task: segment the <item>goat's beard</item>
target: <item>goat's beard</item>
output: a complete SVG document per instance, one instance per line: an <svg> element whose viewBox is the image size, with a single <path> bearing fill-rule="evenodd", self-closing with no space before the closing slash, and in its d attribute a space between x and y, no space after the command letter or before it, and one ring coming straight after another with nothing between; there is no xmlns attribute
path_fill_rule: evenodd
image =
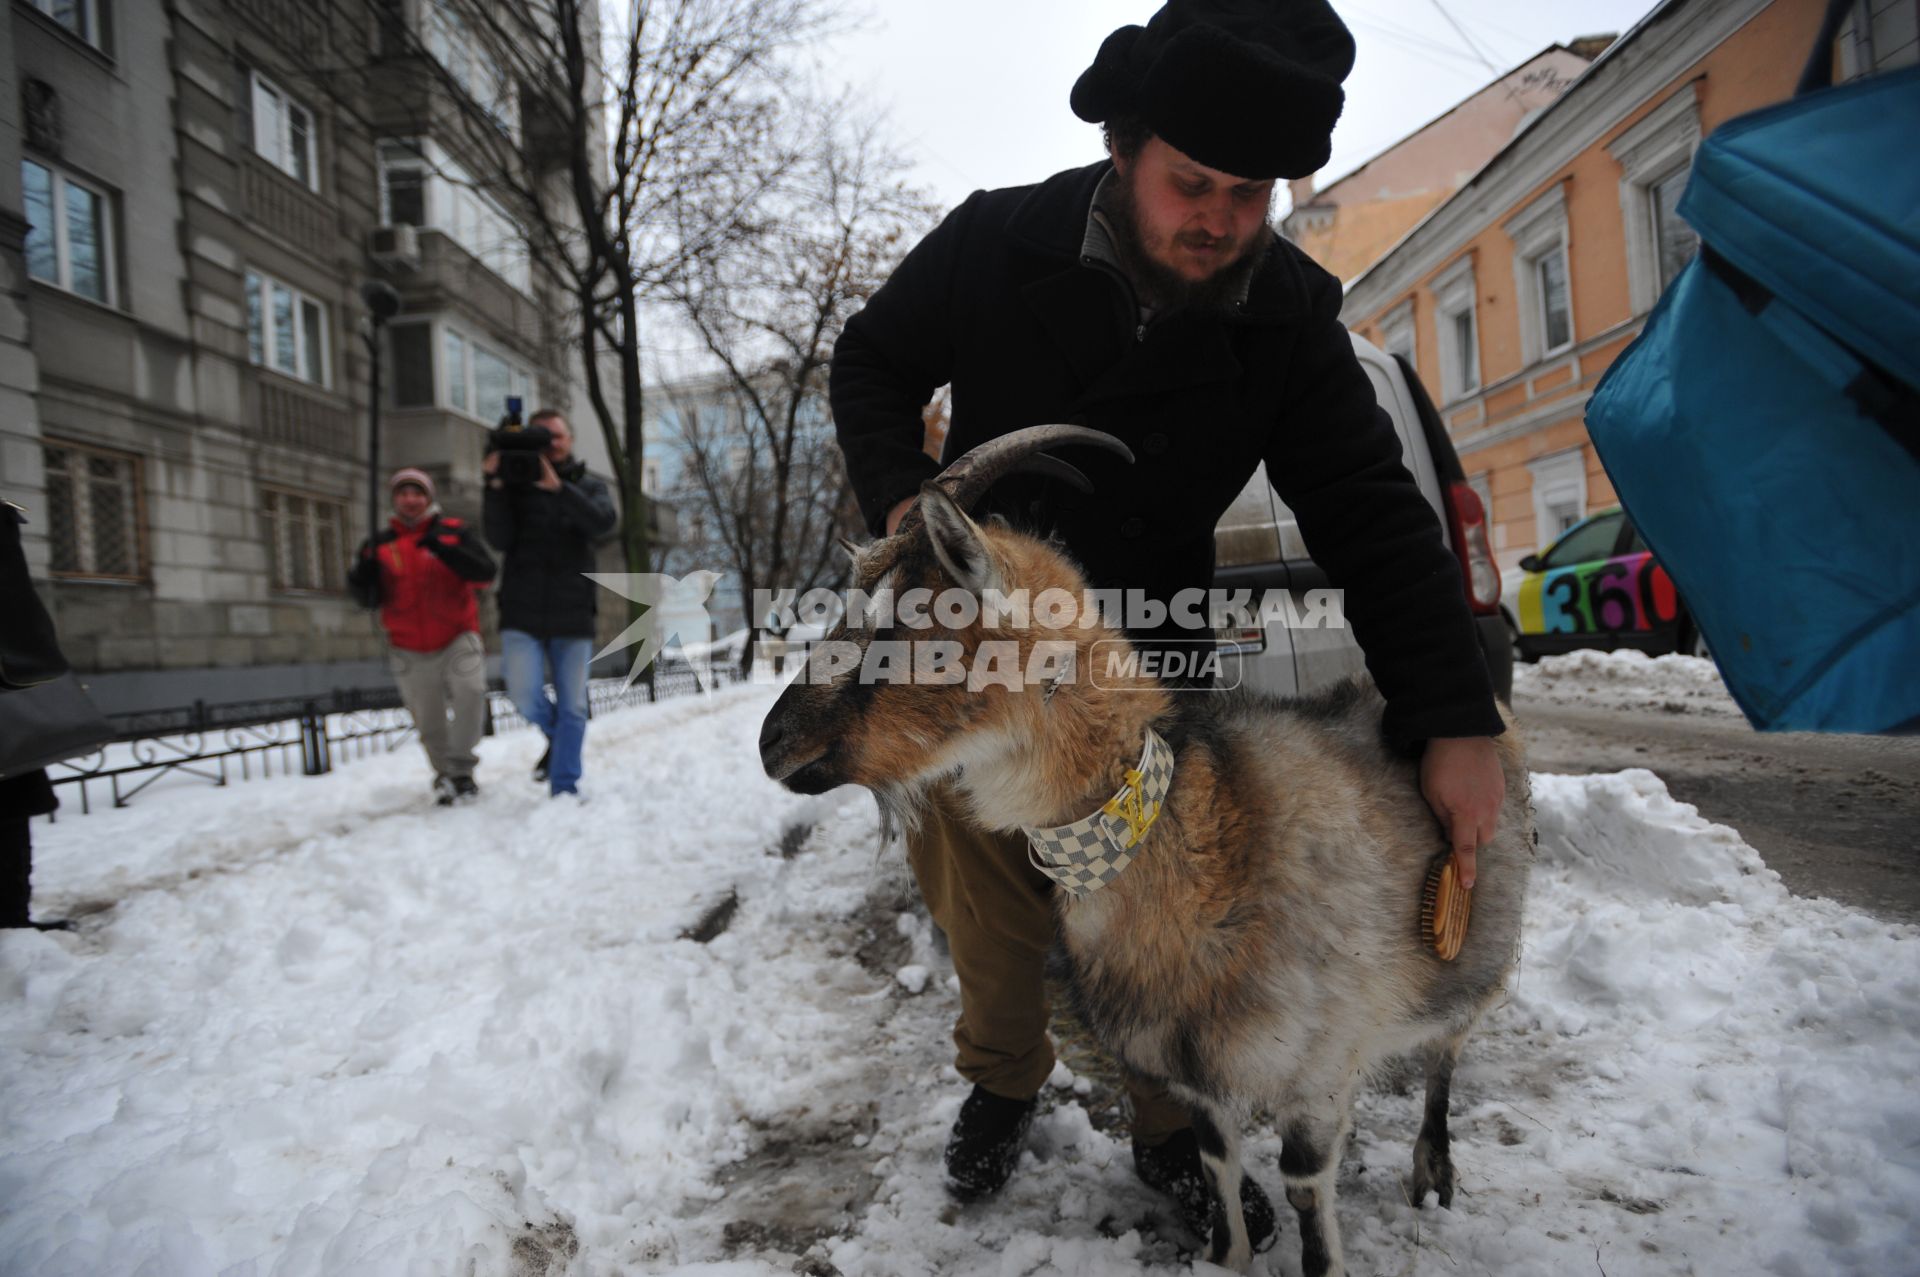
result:
<svg viewBox="0 0 1920 1277"><path fill-rule="evenodd" d="M1268 237L1257 230L1240 249L1237 256L1198 282L1151 257L1145 246L1133 184L1139 172L1137 165L1131 174L1118 174L1101 209L1112 225L1115 250L1142 303L1156 310L1186 310L1204 314L1230 312L1243 287L1264 259Z"/></svg>
<svg viewBox="0 0 1920 1277"><path fill-rule="evenodd" d="M951 769L943 773L891 782L871 789L880 816L880 847L883 852L899 842L904 846L905 839L916 834L924 827L925 817L932 804L932 796L939 780L953 773Z"/></svg>

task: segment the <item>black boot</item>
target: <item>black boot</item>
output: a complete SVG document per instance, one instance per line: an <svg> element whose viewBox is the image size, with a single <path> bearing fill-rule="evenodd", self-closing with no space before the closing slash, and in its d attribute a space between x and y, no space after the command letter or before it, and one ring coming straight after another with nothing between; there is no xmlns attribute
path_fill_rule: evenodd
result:
<svg viewBox="0 0 1920 1277"><path fill-rule="evenodd" d="M1187 1228L1203 1241L1211 1235L1213 1198L1194 1132L1190 1128L1176 1133L1157 1146L1133 1145L1135 1168L1143 1182L1172 1198ZM1271 1247L1277 1233L1273 1205L1263 1189L1243 1167L1240 1189L1241 1208L1253 1252L1259 1253Z"/></svg>
<svg viewBox="0 0 1920 1277"><path fill-rule="evenodd" d="M549 744L532 770L532 779L536 782L545 783L549 777L551 751L551 744Z"/></svg>
<svg viewBox="0 0 1920 1277"><path fill-rule="evenodd" d="M944 1155L948 1187L953 1196L963 1201L973 1201L994 1194L1003 1187L1014 1171L1037 1104L1036 1099L1016 1100L998 1096L976 1085L963 1105L953 1127Z"/></svg>

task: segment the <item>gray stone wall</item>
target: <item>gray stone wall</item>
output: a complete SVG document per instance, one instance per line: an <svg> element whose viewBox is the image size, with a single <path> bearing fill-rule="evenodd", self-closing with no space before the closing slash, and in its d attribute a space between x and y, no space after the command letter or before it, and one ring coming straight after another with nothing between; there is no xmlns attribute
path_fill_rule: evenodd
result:
<svg viewBox="0 0 1920 1277"><path fill-rule="evenodd" d="M339 593L276 590L262 501L268 487L336 502L345 509L343 550L366 534L369 355L361 333L360 282L382 272L363 252L379 210L375 141L355 121L381 114L343 110L310 85L274 40L299 26L301 47L352 57L358 36L327 32L323 11L289 0L148 0L114 5L108 49L91 49L24 4L10 5L11 55L0 64L0 496L28 508L27 555L72 661L95 680L110 710L192 702L211 688L246 686L244 699L364 684L385 650L377 620ZM62 124L56 149L31 152L108 190L113 201L115 303L107 307L27 278L21 252L22 76L51 86ZM44 449L49 440L101 448L138 458L140 579L112 582L53 576L47 534ZM509 288L453 243L430 233L433 257L421 279L394 278L416 304L454 315L536 369L536 399L565 406L572 377L564 349L539 341L560 313ZM250 266L297 288L328 306L326 385L298 382L249 362L244 278ZM381 469L421 464L442 481L445 508L477 520L483 428L453 412L388 410ZM279 171L253 151L249 68L261 68L315 111L319 181L317 193ZM490 646L496 647L490 599L483 607ZM603 614L603 628L616 633L625 620ZM218 671L254 671L222 681Z"/></svg>

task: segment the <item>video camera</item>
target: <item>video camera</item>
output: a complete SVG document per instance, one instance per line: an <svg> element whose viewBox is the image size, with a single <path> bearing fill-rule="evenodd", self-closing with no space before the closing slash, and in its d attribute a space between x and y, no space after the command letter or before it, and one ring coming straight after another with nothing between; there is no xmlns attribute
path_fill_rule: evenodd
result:
<svg viewBox="0 0 1920 1277"><path fill-rule="evenodd" d="M522 399L516 396L506 398L506 414L489 436L488 452L498 452L500 459L496 475L504 483L511 486L534 486L542 477L542 460L545 450L552 441L552 433L545 427L524 425L522 421Z"/></svg>

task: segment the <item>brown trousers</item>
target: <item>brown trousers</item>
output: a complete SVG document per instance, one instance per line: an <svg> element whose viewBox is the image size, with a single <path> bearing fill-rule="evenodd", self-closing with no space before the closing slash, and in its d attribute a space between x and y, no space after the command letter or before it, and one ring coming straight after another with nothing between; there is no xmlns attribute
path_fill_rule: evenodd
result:
<svg viewBox="0 0 1920 1277"><path fill-rule="evenodd" d="M471 777L477 763L476 748L486 724L486 673L484 649L480 634L469 631L456 636L445 648L428 654L389 647L389 664L403 704L412 717L421 744L436 775L450 778Z"/></svg>
<svg viewBox="0 0 1920 1277"><path fill-rule="evenodd" d="M934 919L946 934L960 987L961 1013L955 1025L956 1067L964 1078L1003 1098L1025 1099L1037 1093L1053 1069L1055 1054L1048 1032L1049 1010L1043 963L1055 932L1051 881L1030 865L1024 836L987 832L971 825L950 793L937 792L919 830L907 838L908 861ZM1126 1085L1133 1110L1132 1134L1138 1144L1155 1145L1191 1124L1189 1110L1159 1087L1130 1079Z"/></svg>

